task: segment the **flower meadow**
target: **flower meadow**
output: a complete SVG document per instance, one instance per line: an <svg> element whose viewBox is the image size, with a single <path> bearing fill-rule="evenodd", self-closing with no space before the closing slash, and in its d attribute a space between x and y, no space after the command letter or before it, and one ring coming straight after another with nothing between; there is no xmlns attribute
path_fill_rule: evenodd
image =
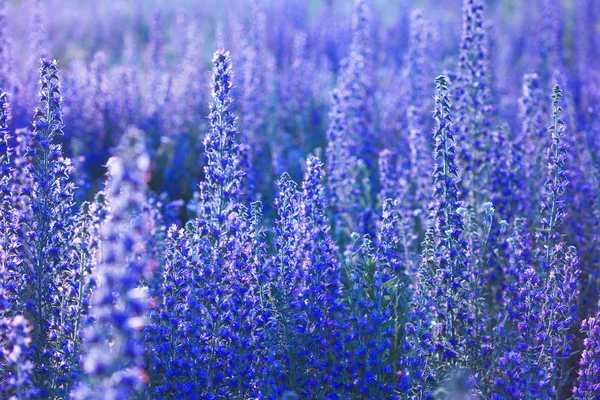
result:
<svg viewBox="0 0 600 400"><path fill-rule="evenodd" d="M260 0L154 1L0 0L0 399L363 399L600 399L600 69L600 3L594 0Z"/></svg>

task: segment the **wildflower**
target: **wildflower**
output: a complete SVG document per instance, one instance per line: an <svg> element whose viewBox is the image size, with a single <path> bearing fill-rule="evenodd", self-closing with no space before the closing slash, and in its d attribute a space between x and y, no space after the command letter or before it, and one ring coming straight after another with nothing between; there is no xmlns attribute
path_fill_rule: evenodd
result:
<svg viewBox="0 0 600 400"><path fill-rule="evenodd" d="M29 398L39 395L38 391L31 387L33 371L33 365L29 358L31 342L30 333L31 329L25 318L21 315L17 315L10 321L4 320L0 322L0 331L4 335L5 341L2 347L2 353L3 365L6 369L7 375L2 377L4 379L2 393L12 399Z"/></svg>
<svg viewBox="0 0 600 400"><path fill-rule="evenodd" d="M345 97L342 102L342 111L347 117L348 140L350 148L350 154L365 159L369 166L375 154L375 148L373 126L373 97L374 85L371 81L372 59L372 52L370 44L370 37L371 11L367 0L355 0L353 14L353 33L350 56L344 61L345 69L341 81L340 88Z"/></svg>
<svg viewBox="0 0 600 400"><path fill-rule="evenodd" d="M436 319L439 325L436 341L436 346L441 357L449 366L459 368L473 368L480 357L482 335L480 313L478 305L481 301L477 290L478 278L469 260L467 243L463 236L465 228L463 218L464 210L461 205L457 183L459 175L455 159L454 129L447 80L443 75L435 79L436 89L436 107L434 113L436 127L434 131L435 147L434 191L433 196L435 202L432 213L435 223L435 255L437 263L435 273L436 288L435 301ZM446 369L446 373L450 373L452 369Z"/></svg>
<svg viewBox="0 0 600 400"><path fill-rule="evenodd" d="M484 200L484 195L487 189L486 184L483 180L487 175L479 170L486 168L486 154L490 147L490 80L488 70L488 59L484 21L484 0L464 0L463 7L463 28L460 46L456 87L456 121L458 140L458 157L465 171L462 184L464 190L469 191L469 195L473 197L472 205L477 209Z"/></svg>
<svg viewBox="0 0 600 400"><path fill-rule="evenodd" d="M507 335L511 335L507 345L508 351L514 353L514 357L502 362L499 367L500 379L495 383L513 396L552 396L560 391L563 380L561 372L572 347L572 336L569 332L576 319L576 300L578 293L578 257L573 246L565 250L558 229L565 217L563 197L567 183L566 168L566 150L562 138L565 128L560 116L562 109L559 104L563 93L557 84L552 93L553 125L548 129L552 136L548 162L548 173L540 215L539 228L535 235L536 243L535 248L525 233L525 222L518 219L513 237L509 241L509 266L506 271L506 288L505 299L508 318Z"/></svg>
<svg viewBox="0 0 600 400"><path fill-rule="evenodd" d="M584 348L580 359L577 383L573 391L574 398L584 400L597 398L600 394L600 365L598 364L600 359L600 311L594 316L582 321L581 330L585 337L583 344Z"/></svg>
<svg viewBox="0 0 600 400"><path fill-rule="evenodd" d="M91 310L94 321L85 332L85 355L83 361L83 371L89 378L89 386L83 382L73 392L74 398L95 399L129 397L145 385L144 354L141 332L145 324L144 314L148 307L147 291L143 284L150 274L152 260L148 259L144 247L145 217L140 212L145 199L146 183L150 160L144 148L142 131L132 128L124 136L115 156L109 161L109 175L106 191L110 215L101 225L102 247L102 256L96 268L97 285L93 292Z"/></svg>
<svg viewBox="0 0 600 400"><path fill-rule="evenodd" d="M30 359L31 327L21 313L20 307L16 305L20 288L18 272L20 263L19 256L20 251L18 237L20 229L17 210L13 201L15 194L12 180L13 170L13 150L10 145L11 136L8 130L8 123L10 116L9 104L6 93L0 91L0 232L0 297L0 335L4 339L0 344L2 353L0 355L3 361L4 368L0 368L0 383L4 388L3 392L6 396L23 397L34 394L31 386L33 367Z"/></svg>
<svg viewBox="0 0 600 400"><path fill-rule="evenodd" d="M23 263L21 272L25 283L21 293L21 299L26 318L32 323L32 361L35 366L34 383L48 395L62 395L67 393L73 381L72 373L76 370L77 366L69 362L73 356L72 325L63 321L63 315L72 311L61 307L71 294L69 277L75 264L70 249L68 236L73 224L73 199L74 185L68 180L72 167L69 159L63 157L61 145L53 143L63 134L62 103L57 62L43 59L40 70L40 107L36 108L33 123L33 134L27 156L28 163L22 169L21 193L24 208L22 216L23 235L28 239L22 242Z"/></svg>
<svg viewBox="0 0 600 400"><path fill-rule="evenodd" d="M552 142L548 154L548 173L544 188L545 199L541 203L539 231L535 234L539 246L536 250L536 257L539 263L539 272L546 282L543 294L546 305L542 309L539 328L541 341L553 364L559 367L570 352L572 338L568 332L571 326L576 320L576 299L578 292L578 258L574 247L569 247L565 252L558 228L564 223L565 213L563 198L568 181L566 167L566 150L563 138L565 125L561 118L562 108L559 103L562 97L562 90L557 84L552 91L553 123L548 130L552 136ZM560 376L555 375L550 383L551 386L560 385Z"/></svg>
<svg viewBox="0 0 600 400"><path fill-rule="evenodd" d="M332 215L336 237L343 241L344 235L349 235L349 231L357 231L356 225L360 208L360 183L357 168L358 160L351 153L346 121L346 117L342 110L342 100L343 96L340 90L336 89L331 93L331 106L329 127L327 131L327 138L328 142L326 150L327 172L327 183L328 195L333 211Z"/></svg>

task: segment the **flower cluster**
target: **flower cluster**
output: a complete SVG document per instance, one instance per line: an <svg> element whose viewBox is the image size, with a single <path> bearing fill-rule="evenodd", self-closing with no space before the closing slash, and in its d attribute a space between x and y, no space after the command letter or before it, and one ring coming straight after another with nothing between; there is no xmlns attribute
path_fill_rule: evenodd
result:
<svg viewBox="0 0 600 400"><path fill-rule="evenodd" d="M32 360L36 369L34 384L47 395L53 396L66 394L73 383L73 375L78 370L76 343L80 341L77 331L78 321L72 317L74 310L63 306L70 301L76 284L71 280L75 264L69 242L70 231L74 222L72 211L74 186L69 179L72 167L69 159L63 156L61 144L55 143L63 133L63 122L62 99L58 76L59 72L57 62L43 59L40 70L40 106L35 111L30 147L25 149L26 164L22 166L23 170L22 182L19 189L24 202L21 218L23 241L21 251L23 262L19 272L23 274L24 284L20 291L21 306L32 325ZM47 383L52 377L52 384Z"/></svg>
<svg viewBox="0 0 600 400"><path fill-rule="evenodd" d="M100 226L100 235L103 240L101 256L96 268L97 285L93 292L91 307L93 324L86 328L85 337L86 352L83 361L83 371L90 377L89 386L83 382L74 393L75 397L84 399L129 397L145 383L144 360L144 350L141 332L145 324L145 312L148 307L147 290L144 285L151 272L152 264L143 245L145 221L141 208L144 201L149 159L144 149L143 135L140 130L130 129L124 136L116 155L109 163L109 175L106 190L109 214Z"/></svg>
<svg viewBox="0 0 600 400"><path fill-rule="evenodd" d="M464 189L470 191L470 196L474 197L476 207L482 204L486 186L485 180L488 174L479 171L488 168L486 153L491 149L490 136L490 111L491 94L488 67L488 54L486 33L484 23L484 0L464 0L463 9L463 26L458 63L456 101L457 107L456 118L460 161L464 164L465 174L462 185Z"/></svg>
<svg viewBox="0 0 600 400"><path fill-rule="evenodd" d="M29 324L15 304L18 293L18 278L19 250L18 239L19 227L18 214L13 206L12 163L13 151L10 144L11 137L8 128L8 121L10 117L9 105L6 93L0 92L0 170L2 174L0 178L0 229L2 233L0 237L0 332L3 338L0 342L2 349L1 355L3 362L0 368L0 382L6 389L6 396L20 398L32 394L31 382L32 364L29 358L30 333L31 329Z"/></svg>
<svg viewBox="0 0 600 400"><path fill-rule="evenodd" d="M127 2L56 2L0 0L0 398L5 399L370 399L594 399L599 397L600 189L600 83L597 20L600 8L593 0L500 2L443 0L414 3L382 0L326 1L245 1L161 2L142 9Z"/></svg>
<svg viewBox="0 0 600 400"><path fill-rule="evenodd" d="M581 355L579 374L576 387L574 389L574 394L576 399L592 399L600 395L600 365L597 364L600 357L600 334L599 315L594 316L583 321L581 327L582 331L586 336L584 340L584 349Z"/></svg>

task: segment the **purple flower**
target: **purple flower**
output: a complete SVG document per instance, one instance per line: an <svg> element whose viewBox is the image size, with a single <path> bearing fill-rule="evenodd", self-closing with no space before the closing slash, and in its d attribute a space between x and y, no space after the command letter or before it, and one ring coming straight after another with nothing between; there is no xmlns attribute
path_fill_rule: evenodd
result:
<svg viewBox="0 0 600 400"><path fill-rule="evenodd" d="M34 383L46 395L56 396L65 395L73 383L73 374L77 369L75 346L80 340L74 328L80 321L73 317L74 310L65 306L71 299L76 267L69 236L74 223L73 206L74 185L68 180L72 167L69 159L63 157L61 145L54 143L63 134L62 101L57 62L43 59L40 70L40 106L35 111L32 136L26 132L21 132L22 145L31 147L16 148L15 164L23 156L28 163L16 166L20 176L15 176L20 191L21 203L22 242L21 255L23 259L19 271L25 282L20 290L20 307L24 308L24 315L32 325L32 361L35 367Z"/></svg>
<svg viewBox="0 0 600 400"><path fill-rule="evenodd" d="M567 182L565 157L566 152L562 137L565 128L560 116L562 109L559 104L562 96L560 87L555 86L552 96L553 123L549 130L552 136L548 162L548 174L544 189L545 199L542 203L538 230L535 235L536 243L535 248L526 232L525 220L517 220L513 234L508 242L509 260L505 273L505 308L507 319L503 334L506 352L511 353L513 357L500 359L495 386L515 398L522 396L552 396L560 391L565 381L563 377L564 365L571 352L573 339L570 330L577 317L578 275L578 257L574 246L565 250L558 228L564 222L564 193Z"/></svg>
<svg viewBox="0 0 600 400"><path fill-rule="evenodd" d="M30 335L31 329L25 318L20 314L9 320L3 319L0 323L0 331L3 335L4 341L2 348L3 369L1 377L3 385L2 388L2 394L8 398L15 399L35 397L39 393L31 387L33 370L33 366L29 358L31 339Z"/></svg>
<svg viewBox="0 0 600 400"><path fill-rule="evenodd" d="M461 184L465 192L470 192L475 202L473 206L477 209L486 199L484 194L488 191L485 179L488 174L479 172L487 167L486 153L491 148L490 137L490 100L491 94L488 67L488 51L486 45L487 40L484 24L484 0L464 0L463 7L463 28L459 52L458 68L456 80L456 123L458 139L458 150L457 155L465 172Z"/></svg>
<svg viewBox="0 0 600 400"><path fill-rule="evenodd" d="M445 366L442 371L446 374L453 373L453 368L465 368L472 371L483 359L482 311L481 307L480 278L473 265L467 244L463 216L465 210L461 205L457 183L458 179L458 170L455 160L455 145L453 121L448 86L446 77L440 76L435 80L436 90L434 118L437 122L434 130L435 150L434 186L432 215L435 225L435 245L436 269L430 272L435 275L435 316L437 323L436 347Z"/></svg>
<svg viewBox="0 0 600 400"><path fill-rule="evenodd" d="M331 93L331 106L329 126L327 133L326 159L327 163L327 183L328 195L333 213L334 234L338 241L346 241L353 231L359 231L358 222L361 205L361 185L358 166L363 164L351 154L351 140L347 125L346 116L342 110L342 99L343 95L340 90L336 89Z"/></svg>
<svg viewBox="0 0 600 400"><path fill-rule="evenodd" d="M600 310L596 315L583 321L580 329L585 336L583 343L583 350L580 356L578 377L576 385L573 391L575 399L587 400L597 398L600 394Z"/></svg>
<svg viewBox="0 0 600 400"><path fill-rule="evenodd" d="M109 162L109 175L106 191L109 215L101 224L100 233L102 240L102 255L96 267L97 285L92 294L91 314L95 320L85 331L85 355L83 361L83 371L88 377L87 383L81 383L72 394L77 398L88 399L112 397L129 397L142 388L146 379L144 369L144 349L141 332L145 324L145 313L148 307L147 289L144 282L150 277L152 260L148 258L144 242L146 221L141 209L146 197L146 183L150 160L144 148L143 135L141 131L132 128L125 134L115 156Z"/></svg>
<svg viewBox="0 0 600 400"><path fill-rule="evenodd" d="M3 364L4 368L0 368L0 384L3 388L3 395L19 398L33 395L31 376L33 369L29 352L31 327L21 313L21 309L17 305L20 278L18 273L21 262L19 258L20 248L18 238L20 227L18 212L13 201L16 193L12 182L13 168L13 150L10 144L11 136L8 130L8 123L10 116L10 112L6 94L0 91L0 232L0 297L0 334L4 339L1 345Z"/></svg>
<svg viewBox="0 0 600 400"><path fill-rule="evenodd" d="M376 146L373 125L374 114L373 105L373 96L374 86L371 73L373 69L371 42L371 11L367 0L355 0L354 5L352 25L352 42L349 57L342 62L344 70L340 83L340 88L344 96L342 100L342 111L347 117L348 140L351 155L365 159L369 164L376 153Z"/></svg>

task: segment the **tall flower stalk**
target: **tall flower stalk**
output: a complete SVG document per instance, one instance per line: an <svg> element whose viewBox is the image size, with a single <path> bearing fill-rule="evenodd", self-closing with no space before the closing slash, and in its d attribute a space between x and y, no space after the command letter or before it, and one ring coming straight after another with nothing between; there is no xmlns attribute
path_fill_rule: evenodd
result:
<svg viewBox="0 0 600 400"><path fill-rule="evenodd" d="M0 91L0 233L0 289L0 360L0 384L3 388L3 394L16 399L24 399L35 394L31 385L32 379L33 365L30 360L31 328L17 303L20 286L20 281L18 273L21 261L19 257L20 248L18 239L20 227L18 212L13 200L16 194L12 177L14 166L13 162L14 152L11 146L11 136L8 129L8 122L10 118L10 111L6 93Z"/></svg>
<svg viewBox="0 0 600 400"><path fill-rule="evenodd" d="M600 310L596 315L587 319L582 322L581 329L585 336L583 343L583 351L579 363L579 369L577 381L574 391L574 398L578 400L591 400L600 397Z"/></svg>
<svg viewBox="0 0 600 400"><path fill-rule="evenodd" d="M63 307L71 293L69 276L74 264L68 238L73 222L73 197L74 185L68 180L72 167L69 159L63 157L61 145L55 143L63 133L62 102L57 61L42 59L40 71L40 106L35 110L32 141L27 155L29 164L22 166L21 194L25 208L22 214L22 231L27 239L22 249L23 259L22 272L26 283L22 289L21 300L25 315L32 325L32 360L35 366L34 383L48 396L60 396L68 392L76 367L67 362L73 357L73 336L68 337L73 326L64 319L69 317L69 310Z"/></svg>
<svg viewBox="0 0 600 400"><path fill-rule="evenodd" d="M460 46L456 84L456 111L457 133L459 139L457 155L465 171L461 185L463 190L469 197L473 207L477 210L485 200L485 196L489 174L487 170L486 154L490 147L490 128L491 101L490 78L488 68L487 39L484 24L484 0L463 0L463 28Z"/></svg>
<svg viewBox="0 0 600 400"><path fill-rule="evenodd" d="M434 252L436 259L435 279L436 283L435 298L437 303L435 307L437 323L436 332L436 346L447 379L458 372L467 374L467 384L473 384L471 376L475 376L477 363L481 360L481 343L482 315L479 284L480 279L470 262L469 251L464 233L465 227L457 182L459 178L456 162L455 137L448 84L446 77L440 76L435 80L436 90L434 118L436 122L434 133L434 151L435 157L433 205L432 215L435 225L435 239Z"/></svg>
<svg viewBox="0 0 600 400"><path fill-rule="evenodd" d="M124 136L115 156L109 162L109 174L106 192L108 202L109 216L101 225L100 232L102 239L102 255L96 268L97 287L93 291L91 309L93 322L85 331L85 355L83 361L83 372L87 375L73 393L74 398L87 399L129 398L144 387L146 379L144 368L144 351L141 332L145 324L145 312L149 308L145 285L152 268L152 260L148 258L143 240L146 226L144 215L141 210L146 198L146 185L150 160L145 150L142 131L131 128Z"/></svg>

